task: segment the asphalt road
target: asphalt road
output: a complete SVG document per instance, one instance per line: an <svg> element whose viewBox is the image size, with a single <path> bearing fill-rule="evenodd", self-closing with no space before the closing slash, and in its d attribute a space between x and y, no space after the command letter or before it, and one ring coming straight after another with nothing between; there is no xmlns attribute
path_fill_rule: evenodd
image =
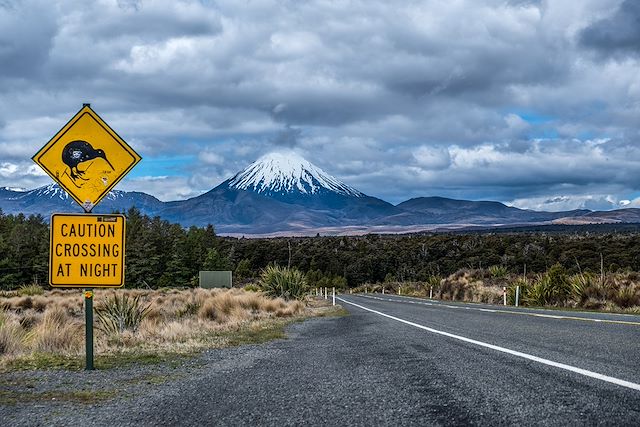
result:
<svg viewBox="0 0 640 427"><path fill-rule="evenodd" d="M640 425L640 316L621 316L552 311L532 311L466 304L439 303L387 295L346 295L341 303L352 314L341 318L312 320L291 326L288 339L261 345L210 351L203 355L199 363L178 379L155 385L136 396L112 400L100 405L48 412L43 419L36 413L28 424L59 425L78 423L86 425L363 425ZM26 419L12 416L13 421Z"/></svg>

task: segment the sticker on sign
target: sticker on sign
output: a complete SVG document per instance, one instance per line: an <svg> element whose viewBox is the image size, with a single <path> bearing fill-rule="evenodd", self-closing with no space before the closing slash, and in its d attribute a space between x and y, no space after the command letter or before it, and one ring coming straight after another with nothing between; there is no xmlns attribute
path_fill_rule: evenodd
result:
<svg viewBox="0 0 640 427"><path fill-rule="evenodd" d="M49 280L52 287L120 287L124 285L125 220L124 215L70 214L53 214L51 218Z"/></svg>

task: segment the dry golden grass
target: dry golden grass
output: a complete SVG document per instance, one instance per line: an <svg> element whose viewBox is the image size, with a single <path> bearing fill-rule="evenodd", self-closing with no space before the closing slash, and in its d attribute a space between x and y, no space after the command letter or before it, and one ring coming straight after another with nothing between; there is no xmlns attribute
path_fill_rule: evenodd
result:
<svg viewBox="0 0 640 427"><path fill-rule="evenodd" d="M55 305L45 310L41 320L33 324L31 330L27 335L26 346L38 352L58 352L64 354L78 354L82 346L83 341L83 323L78 319L72 318L62 306Z"/></svg>
<svg viewBox="0 0 640 427"><path fill-rule="evenodd" d="M141 306L149 306L148 313L136 330L126 330L116 333L108 333L95 327L96 354L108 354L126 352L189 352L215 345L212 339L222 333L260 325L273 319L300 316L305 313L305 304L299 301L286 301L282 299L271 299L259 293L233 289L227 290L183 289L157 290L96 290L94 300L96 312L115 294L139 297ZM28 296L10 295L0 296L0 365L11 359L42 353L73 356L84 354L84 318L83 293L79 290L64 291L54 290L41 295Z"/></svg>

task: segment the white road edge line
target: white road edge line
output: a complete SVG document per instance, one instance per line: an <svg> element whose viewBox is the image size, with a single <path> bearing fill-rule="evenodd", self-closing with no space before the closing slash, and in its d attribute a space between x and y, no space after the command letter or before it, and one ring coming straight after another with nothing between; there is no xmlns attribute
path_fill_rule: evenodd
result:
<svg viewBox="0 0 640 427"><path fill-rule="evenodd" d="M377 311L349 301L347 301L342 298L336 297L336 299L346 303L381 316L433 333L494 350L512 355L543 364L555 367L576 373L588 377L607 382L634 390L640 391L640 384L638 384L612 377L587 370L569 365L553 361L517 351L498 346L442 331L428 327Z"/></svg>

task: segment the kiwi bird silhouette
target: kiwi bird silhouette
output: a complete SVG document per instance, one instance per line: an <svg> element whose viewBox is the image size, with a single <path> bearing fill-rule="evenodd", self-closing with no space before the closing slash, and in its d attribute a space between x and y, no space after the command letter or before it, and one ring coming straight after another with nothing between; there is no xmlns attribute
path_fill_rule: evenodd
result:
<svg viewBox="0 0 640 427"><path fill-rule="evenodd" d="M79 178L85 180L87 180L81 177L85 172L78 169L78 165L81 163L98 158L101 158L105 160L112 170L116 170L114 168L107 158L105 152L101 149L94 149L90 143L82 140L75 140L67 144L62 151L62 161L70 168L70 176L74 181Z"/></svg>

